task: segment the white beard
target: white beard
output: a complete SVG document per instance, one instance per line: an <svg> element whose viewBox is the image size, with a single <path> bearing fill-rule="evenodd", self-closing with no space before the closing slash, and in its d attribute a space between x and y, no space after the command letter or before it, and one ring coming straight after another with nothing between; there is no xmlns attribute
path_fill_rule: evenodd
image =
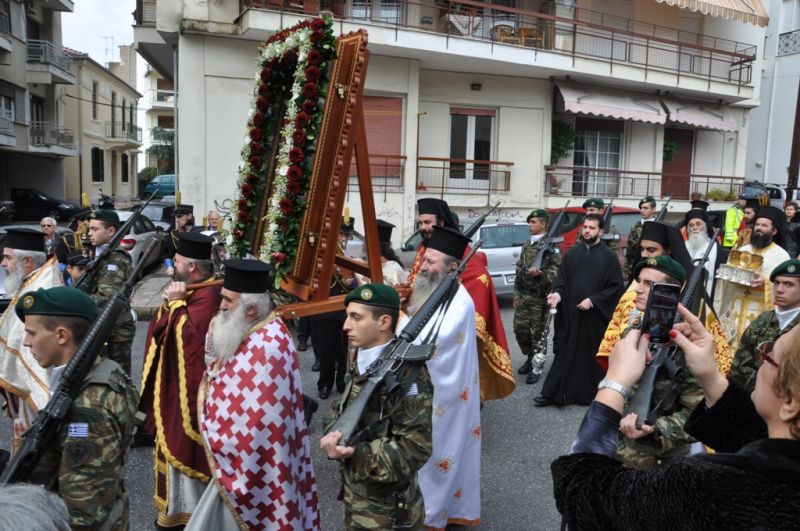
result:
<svg viewBox="0 0 800 531"><path fill-rule="evenodd" d="M688 241L690 251L694 253L705 249L710 239L706 234L701 232L702 233L693 233L689 234L687 241Z"/></svg>
<svg viewBox="0 0 800 531"><path fill-rule="evenodd" d="M211 336L211 341L212 353L219 359L221 363L225 363L236 351L241 343L247 336L252 325L245 317L245 306L241 303L235 310L224 311L220 310L213 321L210 332Z"/></svg>
<svg viewBox="0 0 800 531"><path fill-rule="evenodd" d="M23 279L23 273L22 268L18 267L15 271L7 271L6 276L4 280L4 290L6 295L10 298L14 296L20 287L22 283Z"/></svg>
<svg viewBox="0 0 800 531"><path fill-rule="evenodd" d="M426 272L419 272L413 283L413 290L409 300L408 309L409 315L412 316L416 313L435 290L441 282L441 275L430 275Z"/></svg>

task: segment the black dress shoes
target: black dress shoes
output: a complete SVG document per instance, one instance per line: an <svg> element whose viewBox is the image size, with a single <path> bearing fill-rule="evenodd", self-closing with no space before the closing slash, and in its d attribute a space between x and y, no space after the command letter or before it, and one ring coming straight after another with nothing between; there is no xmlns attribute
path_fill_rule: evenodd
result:
<svg viewBox="0 0 800 531"><path fill-rule="evenodd" d="M518 369L517 373L521 375L529 374L532 370L532 364L530 360L528 360Z"/></svg>
<svg viewBox="0 0 800 531"><path fill-rule="evenodd" d="M532 369L527 375L525 382L526 384L531 385L537 383L540 377L541 373L534 372Z"/></svg>
<svg viewBox="0 0 800 531"><path fill-rule="evenodd" d="M307 339L303 338L298 340L297 350L300 351L306 351L308 350L308 346Z"/></svg>
<svg viewBox="0 0 800 531"><path fill-rule="evenodd" d="M319 359L316 359L313 365L312 366L312 371L315 372L319 372L320 370L320 364Z"/></svg>
<svg viewBox="0 0 800 531"><path fill-rule="evenodd" d="M326 387L323 387L319 389L319 398L324 400L328 398L329 397L331 392L330 388Z"/></svg>
<svg viewBox="0 0 800 531"><path fill-rule="evenodd" d="M339 394L341 394L344 392L345 388L345 383L343 382L337 382L336 385L336 389Z"/></svg>
<svg viewBox="0 0 800 531"><path fill-rule="evenodd" d="M541 395L534 398L534 403L535 407L546 407L556 405L554 401L544 396Z"/></svg>

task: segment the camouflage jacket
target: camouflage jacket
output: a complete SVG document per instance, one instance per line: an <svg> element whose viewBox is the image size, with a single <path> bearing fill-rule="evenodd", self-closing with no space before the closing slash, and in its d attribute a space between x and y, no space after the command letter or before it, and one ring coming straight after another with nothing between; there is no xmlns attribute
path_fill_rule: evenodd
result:
<svg viewBox="0 0 800 531"><path fill-rule="evenodd" d="M703 399L703 393L695 378L687 369L687 376L680 388L678 395L671 406L663 411L654 424L652 434L635 440L622 436L618 446L618 458L627 466L635 468L652 468L661 464L661 460L676 457L688 453L689 447L696 440L683 430L685 423L695 408ZM672 389L673 381L662 368L656 378L650 407L658 402ZM634 386L626 406L630 404L637 391L638 386ZM630 412L627 408L625 414Z"/></svg>
<svg viewBox="0 0 800 531"><path fill-rule="evenodd" d="M112 296L122 290L133 269L130 255L121 249L117 249L107 255L97 265L99 272L92 281L86 284L84 290L95 302L101 310ZM129 308L127 299L124 303L124 308L117 321L112 336L116 342L130 340L135 336L135 324Z"/></svg>
<svg viewBox="0 0 800 531"><path fill-rule="evenodd" d="M94 529L115 530L128 528L128 498L122 478L125 455L129 446L139 397L131 381L118 364L99 356L83 383L83 387L71 406L56 438L46 451L31 478L31 483L41 484L58 493L69 508L71 529Z"/></svg>
<svg viewBox="0 0 800 531"><path fill-rule="evenodd" d="M636 264L641 258L641 252L639 246L643 229L643 222L640 220L632 227L628 237L625 256L625 264L623 270L623 272L625 279L629 279L633 269Z"/></svg>
<svg viewBox="0 0 800 531"><path fill-rule="evenodd" d="M542 275L536 276L528 275L528 270L531 266L535 258L540 251L541 241L533 244L529 242L523 245L519 261L517 262L514 286L514 300L518 300L522 297L528 296L545 297L550 290L558 272L562 257L558 246L554 245L553 251L546 257L547 261L543 265Z"/></svg>
<svg viewBox="0 0 800 531"><path fill-rule="evenodd" d="M793 328L800 320L800 316L794 318L783 331L780 330L778 320L774 310L769 310L759 315L745 330L742 335L736 351L728 378L747 391L752 392L755 386L756 374L760 365L756 362L754 354L758 345L763 342L776 340L779 336Z"/></svg>
<svg viewBox="0 0 800 531"><path fill-rule="evenodd" d="M403 396L400 391L404 388L413 368L410 364L403 364L399 371L400 386L396 392L388 396L384 395L385 385L372 395L358 427L371 426L365 441L357 443L353 456L340 462L342 475L342 494L349 517L355 524L359 522L366 524L370 521L380 523L393 522L395 515L395 492L406 490L410 484L416 485L416 474L429 458L432 452L432 409L433 387L426 366L421 364L413 384ZM366 380L365 376L357 375L355 367L350 373L351 379L340 403L336 406L329 425L343 412L347 404L358 396Z"/></svg>

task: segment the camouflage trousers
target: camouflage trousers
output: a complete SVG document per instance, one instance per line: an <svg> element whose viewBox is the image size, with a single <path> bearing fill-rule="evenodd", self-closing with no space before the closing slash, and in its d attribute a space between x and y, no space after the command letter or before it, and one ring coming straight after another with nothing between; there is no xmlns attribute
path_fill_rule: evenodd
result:
<svg viewBox="0 0 800 531"><path fill-rule="evenodd" d="M414 493L406 502L407 509L398 511L398 504L394 497L383 497L379 495L366 496L357 494L345 486L342 493L345 506L345 529L423 529L425 514L424 503L419 487L414 488Z"/></svg>
<svg viewBox="0 0 800 531"><path fill-rule="evenodd" d="M546 346L540 352L536 352L536 344L542 336L547 317L548 307L544 297L527 296L517 298L513 322L514 334L522 352L532 363L534 372L539 374L544 366L546 355Z"/></svg>

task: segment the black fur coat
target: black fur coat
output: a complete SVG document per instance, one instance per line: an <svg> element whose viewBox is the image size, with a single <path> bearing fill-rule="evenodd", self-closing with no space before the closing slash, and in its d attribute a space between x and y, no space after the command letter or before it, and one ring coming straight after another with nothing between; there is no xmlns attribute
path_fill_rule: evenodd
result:
<svg viewBox="0 0 800 531"><path fill-rule="evenodd" d="M702 454L677 460L667 467L649 471L641 471L624 468L618 460L600 455L586 453L560 457L551 465L557 507L568 523L570 529L627 530L765 530L800 529L800 440L766 439L766 425L757 414L748 394L731 384L723 397L710 410L699 404L686 425L686 430L708 445L726 453Z"/></svg>

